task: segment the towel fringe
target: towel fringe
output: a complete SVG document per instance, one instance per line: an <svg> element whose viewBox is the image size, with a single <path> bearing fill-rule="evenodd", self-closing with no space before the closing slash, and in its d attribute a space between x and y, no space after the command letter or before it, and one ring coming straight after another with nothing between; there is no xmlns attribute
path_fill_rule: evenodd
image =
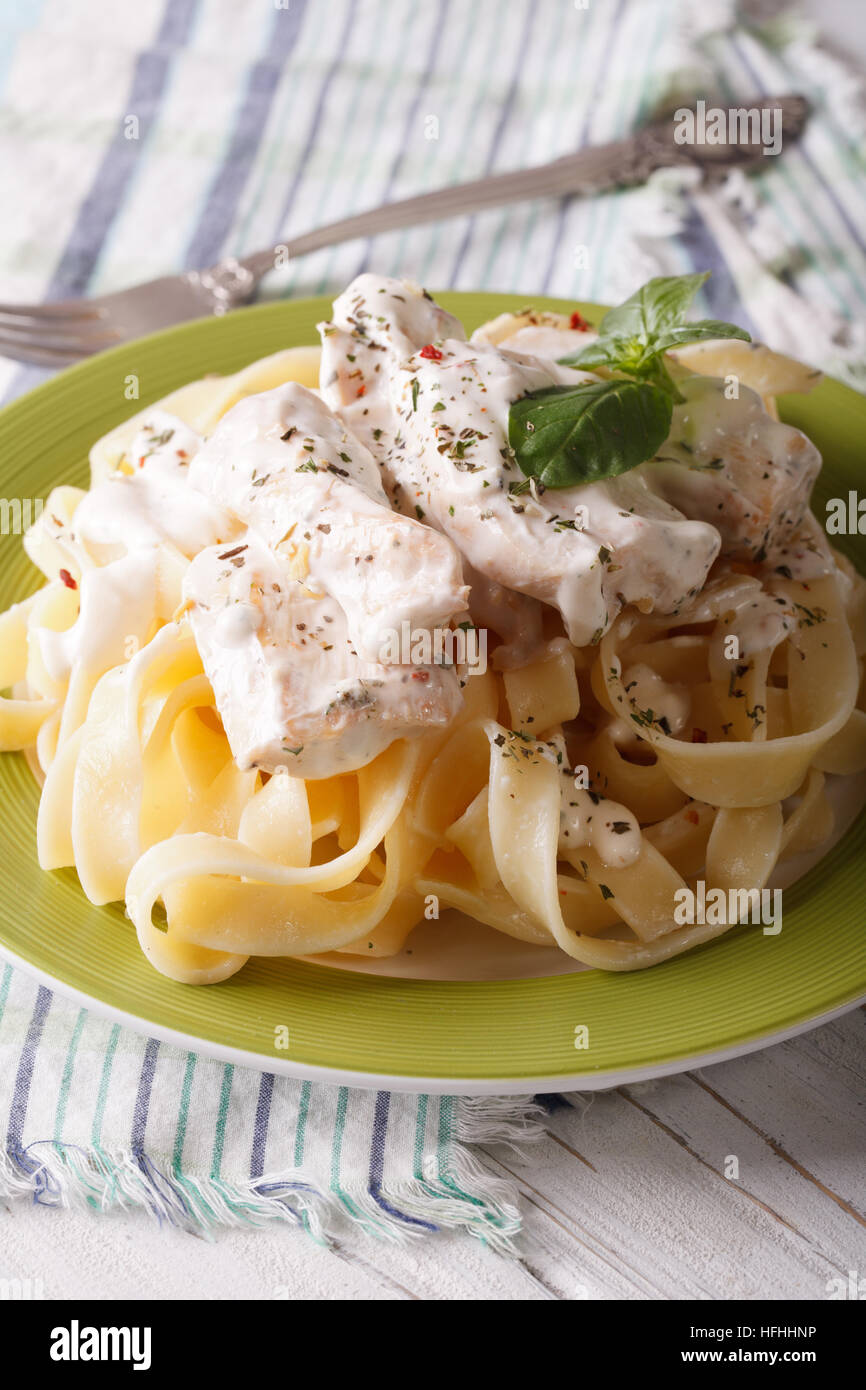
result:
<svg viewBox="0 0 866 1390"><path fill-rule="evenodd" d="M525 1096L467 1096L458 1099L456 1110L456 1131L459 1141L468 1144L503 1144L518 1152L521 1146L539 1139L544 1133L543 1119L545 1112L542 1106Z"/></svg>
<svg viewBox="0 0 866 1390"><path fill-rule="evenodd" d="M501 1143L514 1148L538 1138L544 1132L536 1117L544 1112L524 1097L461 1098L455 1103L457 1142L448 1146L447 1157L424 1156L421 1178L372 1189L322 1189L304 1168L288 1169L237 1182L187 1175L171 1163L162 1167L144 1150L83 1148L50 1140L33 1142L25 1148L0 1148L0 1199L27 1199L42 1205L104 1212L114 1208L143 1210L161 1224L206 1235L222 1228L259 1227L275 1220L301 1227L319 1246L335 1246L345 1237L347 1224L375 1238L401 1243L441 1229L469 1232L502 1255L513 1256L521 1224L515 1185L494 1175L465 1145Z"/></svg>

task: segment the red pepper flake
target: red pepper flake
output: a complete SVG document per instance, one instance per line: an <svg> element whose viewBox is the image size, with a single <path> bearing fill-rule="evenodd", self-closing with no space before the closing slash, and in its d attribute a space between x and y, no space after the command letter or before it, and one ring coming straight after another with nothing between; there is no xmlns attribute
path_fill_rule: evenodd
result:
<svg viewBox="0 0 866 1390"><path fill-rule="evenodd" d="M412 672L412 679L417 681L428 682L430 677L429 672L423 671Z"/></svg>
<svg viewBox="0 0 866 1390"><path fill-rule="evenodd" d="M582 316L578 311L573 311L570 317L569 324L571 329L583 332L590 330L591 326Z"/></svg>
<svg viewBox="0 0 866 1390"><path fill-rule="evenodd" d="M365 395L367 385L363 384L357 389L356 396L361 397Z"/></svg>
<svg viewBox="0 0 866 1390"><path fill-rule="evenodd" d="M182 449L177 449L176 452L177 456L181 459L186 460L188 456L187 451Z"/></svg>
<svg viewBox="0 0 866 1390"><path fill-rule="evenodd" d="M79 587L76 581L67 569L63 568L59 570L59 577L65 586L70 589L75 590Z"/></svg>
<svg viewBox="0 0 866 1390"><path fill-rule="evenodd" d="M144 466L147 457L143 455L139 457L138 464L139 469Z"/></svg>
<svg viewBox="0 0 866 1390"><path fill-rule="evenodd" d="M685 812L685 819L694 825L698 825L700 820L698 812L693 808L691 808Z"/></svg>
<svg viewBox="0 0 866 1390"><path fill-rule="evenodd" d="M427 344L420 349L419 356L428 360L439 361L443 359L443 353L432 344Z"/></svg>
<svg viewBox="0 0 866 1390"><path fill-rule="evenodd" d="M696 727L692 731L692 744L705 744L708 740L708 736L706 731Z"/></svg>

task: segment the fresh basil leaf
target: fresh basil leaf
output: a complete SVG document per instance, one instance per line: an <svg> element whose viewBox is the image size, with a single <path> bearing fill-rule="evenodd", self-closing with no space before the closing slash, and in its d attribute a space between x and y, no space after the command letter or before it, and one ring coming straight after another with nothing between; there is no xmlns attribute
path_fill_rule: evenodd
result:
<svg viewBox="0 0 866 1390"><path fill-rule="evenodd" d="M509 414L509 443L525 476L536 478L548 488L560 488L603 480L627 472L653 456L670 433L673 403L669 394L653 384L620 379L569 386L554 386L531 392L512 403Z"/></svg>
<svg viewBox="0 0 866 1390"><path fill-rule="evenodd" d="M657 277L649 281L620 306L609 311L602 320L599 339L577 353L557 360L564 365L586 368L601 366L654 382L671 391L674 399L680 399L680 395L662 362L661 354L670 348L709 338L737 338L749 342L749 334L734 325L709 319L690 324L683 322L683 315L709 273L675 277Z"/></svg>
<svg viewBox="0 0 866 1390"><path fill-rule="evenodd" d="M709 272L681 276L652 278L623 303L609 311L601 321L600 332L604 337L636 337L649 344L658 333L682 322L683 316L699 289L709 276Z"/></svg>
<svg viewBox="0 0 866 1390"><path fill-rule="evenodd" d="M654 456L670 430L673 404L683 399L663 356L667 349L711 338L735 338L749 342L749 334L734 325L710 319L685 324L684 315L708 274L696 274L676 277L655 277L602 319L600 337L576 354L558 359L564 365L586 368L604 368L618 374L614 379L571 386L556 386L530 393L512 404L509 415L509 441L523 473L554 489L616 476Z"/></svg>
<svg viewBox="0 0 866 1390"><path fill-rule="evenodd" d="M633 340L622 338L612 338L601 337L578 352L556 360L561 364L573 366L578 365L587 369L598 366L618 367L629 351Z"/></svg>
<svg viewBox="0 0 866 1390"><path fill-rule="evenodd" d="M602 366L657 385L667 392L676 403L682 401L683 397L670 374L665 363L663 354L645 350L633 340L627 341L620 339L610 340L600 339L576 356L557 360L564 365L579 365L583 368Z"/></svg>
<svg viewBox="0 0 866 1390"><path fill-rule="evenodd" d="M723 338L750 341L750 336L745 330L726 322L707 319L672 327L661 332L655 341L654 348L656 352L662 352L694 342Z"/></svg>

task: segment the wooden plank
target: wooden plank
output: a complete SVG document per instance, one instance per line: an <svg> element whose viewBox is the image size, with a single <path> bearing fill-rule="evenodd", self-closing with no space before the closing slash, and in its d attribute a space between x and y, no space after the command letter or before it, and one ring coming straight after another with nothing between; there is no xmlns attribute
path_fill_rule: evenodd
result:
<svg viewBox="0 0 866 1390"><path fill-rule="evenodd" d="M825 1188L846 1210L866 1218L866 1186L863 1157L866 1144L866 1014L858 1009L823 1028L767 1050L696 1072L697 1082L717 1097L718 1102L749 1123L784 1160L796 1165L816 1186Z"/></svg>
<svg viewBox="0 0 866 1390"><path fill-rule="evenodd" d="M491 1151L487 1156L501 1176L518 1182L525 1225L519 1244L521 1259L537 1278L561 1300L607 1299L618 1300L650 1297L652 1289L623 1268L604 1243L582 1228L571 1213L565 1210L552 1195L544 1173L532 1175L532 1180L519 1170L513 1159L499 1159Z"/></svg>
<svg viewBox="0 0 866 1390"><path fill-rule="evenodd" d="M716 1098L716 1093L692 1076L670 1078L664 1086L622 1088L625 1098L655 1122L722 1181L793 1230L842 1273L853 1267L862 1267L866 1256L866 1230L860 1217L812 1178L793 1157L780 1152L753 1126Z"/></svg>
<svg viewBox="0 0 866 1390"><path fill-rule="evenodd" d="M90 1212L54 1210L15 1202L0 1211L0 1278L40 1279L46 1299L184 1299L190 1296L224 1300L349 1300L354 1301L467 1300L536 1301L556 1297L523 1263L499 1258L471 1237L451 1234L416 1240L404 1246L364 1238L347 1230L345 1238L332 1252L318 1247L302 1232L287 1226L221 1230L210 1239L158 1225L140 1210L99 1215Z"/></svg>
<svg viewBox="0 0 866 1390"><path fill-rule="evenodd" d="M548 1135L519 1160L507 1155L501 1160L520 1180L522 1194L563 1225L580 1245L583 1280L593 1297L718 1298L823 1298L828 1280L838 1276L844 1262L835 1252L834 1239L822 1243L804 1234L768 1201L734 1186L716 1171L693 1146L626 1095L601 1092L582 1107L555 1110L547 1120ZM685 1084L682 1078L669 1078L653 1084L654 1104L674 1105L673 1092ZM847 1226L840 1225L833 1233L843 1244L843 1255L852 1248ZM825 1198L837 1221L850 1219Z"/></svg>

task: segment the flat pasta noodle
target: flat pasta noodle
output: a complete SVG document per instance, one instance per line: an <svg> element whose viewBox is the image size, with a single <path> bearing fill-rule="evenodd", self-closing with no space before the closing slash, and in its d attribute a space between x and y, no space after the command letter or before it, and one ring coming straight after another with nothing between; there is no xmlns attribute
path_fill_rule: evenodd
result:
<svg viewBox="0 0 866 1390"><path fill-rule="evenodd" d="M55 710L55 701L46 697L40 698L41 693L37 690L28 697L0 697L0 751L16 751L34 744L42 727ZM28 665L28 628L39 599L38 594L0 614L0 689L7 689L25 682Z"/></svg>
<svg viewBox="0 0 866 1390"><path fill-rule="evenodd" d="M728 339L720 339L695 343L675 350L671 355L676 362L690 371L735 381L760 393L768 413L778 420L776 396L789 393L808 393L821 381L823 373L769 348L765 344Z"/></svg>
<svg viewBox="0 0 866 1390"><path fill-rule="evenodd" d="M787 705L793 731L784 737L718 742L685 742L670 736L645 711L638 708L622 681L624 654L637 633L643 640L660 624L628 615L616 622L600 644L598 663L609 709L636 723L673 783L692 798L721 806L765 805L782 800L796 792L818 752L849 723L855 707L859 682L855 650L836 579L828 576L805 585L780 579L777 586L797 616L797 627L788 644ZM720 618L730 597L726 591L706 595L666 627ZM756 708L766 694L766 673L738 702L747 707L750 692ZM715 694L720 704L726 700L726 690L717 686Z"/></svg>
<svg viewBox="0 0 866 1390"><path fill-rule="evenodd" d="M245 954L274 955L314 954L344 946L379 923L406 882L400 869L406 829L394 826L405 803L414 770L414 751L404 744L396 744L358 773L361 807L360 833L355 846L321 865L286 865L259 852L256 845L263 823L247 820L246 831L254 843L246 845L238 838L201 832L172 836L151 847L135 864L126 886L126 905L145 954L166 973L171 973L172 943L176 937L187 944L218 951L225 940L243 947ZM376 847L384 841L387 869L381 884L359 897L336 898L337 891L352 886ZM168 932L162 933L153 923L152 912L158 897L167 902ZM265 851L271 834L264 833Z"/></svg>

